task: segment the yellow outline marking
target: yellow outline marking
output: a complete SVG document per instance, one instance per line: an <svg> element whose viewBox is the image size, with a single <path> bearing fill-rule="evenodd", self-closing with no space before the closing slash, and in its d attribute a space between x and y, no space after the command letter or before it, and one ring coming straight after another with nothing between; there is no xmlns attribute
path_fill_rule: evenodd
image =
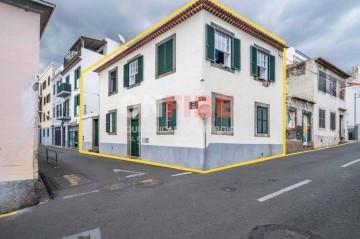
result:
<svg viewBox="0 0 360 239"><path fill-rule="evenodd" d="M283 57L283 127L283 153L281 154L271 156L258 159L248 160L247 161L221 167L208 170L202 170L167 164L143 160L139 160L126 157L89 152L83 150L83 142L82 138L83 132L83 101L84 97L83 93L84 75L95 67L102 63L151 32L180 13L187 8L194 4L198 0L190 0L189 2L158 22L146 29L138 35L100 59L89 66L82 70L80 78L80 99L79 122L79 144L79 153L120 160L155 166L163 167L180 170L204 174L210 173L232 168L266 161L286 156L286 78L286 48L284 48ZM285 45L287 42L259 25L248 19L216 0L211 0L214 4L237 17L253 27L276 40Z"/></svg>
<svg viewBox="0 0 360 239"><path fill-rule="evenodd" d="M15 211L13 212L2 214L0 214L0 219L12 216L17 214L17 212Z"/></svg>

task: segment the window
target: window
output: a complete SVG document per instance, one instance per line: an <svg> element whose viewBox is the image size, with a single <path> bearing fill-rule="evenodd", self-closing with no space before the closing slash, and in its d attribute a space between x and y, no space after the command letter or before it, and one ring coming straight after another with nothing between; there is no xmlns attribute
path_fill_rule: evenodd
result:
<svg viewBox="0 0 360 239"><path fill-rule="evenodd" d="M129 65L129 84L130 86L135 84L136 82L136 77L138 73L138 60L136 60L132 62Z"/></svg>
<svg viewBox="0 0 360 239"><path fill-rule="evenodd" d="M69 100L66 100L63 104L63 117L70 117L69 110Z"/></svg>
<svg viewBox="0 0 360 239"><path fill-rule="evenodd" d="M56 87L54 83L53 88L53 94L55 97L56 93Z"/></svg>
<svg viewBox="0 0 360 239"><path fill-rule="evenodd" d="M260 103L255 103L255 112L256 124L255 129L256 127L256 131L255 135L258 136L263 136L268 137L269 135L269 105Z"/></svg>
<svg viewBox="0 0 360 239"><path fill-rule="evenodd" d="M116 134L116 116L117 112L115 111L111 112L110 111L107 115L106 113L106 132L112 134Z"/></svg>
<svg viewBox="0 0 360 239"><path fill-rule="evenodd" d="M240 39L235 38L233 33L230 32L213 23L210 25L206 24L206 59L207 59L214 63L212 65L216 66L221 69L229 68L230 69L240 70L241 62L241 43ZM233 70L229 72L234 72Z"/></svg>
<svg viewBox="0 0 360 239"><path fill-rule="evenodd" d="M46 88L46 81L44 81L42 85L42 89L45 90Z"/></svg>
<svg viewBox="0 0 360 239"><path fill-rule="evenodd" d="M319 109L319 128L325 129L325 110L321 109Z"/></svg>
<svg viewBox="0 0 360 239"><path fill-rule="evenodd" d="M233 98L231 97L213 93L213 98L212 96L213 104L213 108L212 133L215 134L228 134L232 135L233 131L232 109L233 105Z"/></svg>
<svg viewBox="0 0 360 239"><path fill-rule="evenodd" d="M47 96L44 96L43 100L44 104L45 106L47 102Z"/></svg>
<svg viewBox="0 0 360 239"><path fill-rule="evenodd" d="M44 112L43 115L43 122L45 122L46 116Z"/></svg>
<svg viewBox="0 0 360 239"><path fill-rule="evenodd" d="M215 33L215 63L220 64L226 67L231 67L231 37L221 32L216 30Z"/></svg>
<svg viewBox="0 0 360 239"><path fill-rule="evenodd" d="M292 129L296 128L296 110L294 109L288 109L287 116L287 127L291 129Z"/></svg>
<svg viewBox="0 0 360 239"><path fill-rule="evenodd" d="M55 112L56 114L55 107L53 107L53 111L52 116L54 119L56 117Z"/></svg>
<svg viewBox="0 0 360 239"><path fill-rule="evenodd" d="M46 99L47 103L50 103L50 93L46 96L47 100Z"/></svg>
<svg viewBox="0 0 360 239"><path fill-rule="evenodd" d="M47 120L50 120L50 111L48 111L46 116Z"/></svg>
<svg viewBox="0 0 360 239"><path fill-rule="evenodd" d="M336 85L337 79L331 76L329 76L329 78L327 82L328 87L327 92L329 94L336 97L337 96L336 89Z"/></svg>
<svg viewBox="0 0 360 239"><path fill-rule="evenodd" d="M47 137L49 137L49 128L47 128Z"/></svg>
<svg viewBox="0 0 360 239"><path fill-rule="evenodd" d="M66 84L69 84L70 82L70 75L69 75L67 76L66 76L65 80Z"/></svg>
<svg viewBox="0 0 360 239"><path fill-rule="evenodd" d="M160 76L165 74L167 73L171 73L175 71L175 35L161 42L156 45L156 63L157 61L156 68L156 76Z"/></svg>
<svg viewBox="0 0 360 239"><path fill-rule="evenodd" d="M157 132L158 134L165 133L169 133L173 134L177 124L177 119L176 115L177 111L177 106L176 102L173 97L168 98L160 100L157 102L158 114L157 112L158 117L157 124L158 128Z"/></svg>
<svg viewBox="0 0 360 239"><path fill-rule="evenodd" d="M108 81L109 86L108 87L108 93L111 94L112 94L117 92L117 80L118 76L117 69L118 69L116 66L116 68L110 71L108 75L109 80Z"/></svg>
<svg viewBox="0 0 360 239"><path fill-rule="evenodd" d="M79 94L75 96L74 97L74 116L78 116L79 112L80 99L80 95Z"/></svg>
<svg viewBox="0 0 360 239"><path fill-rule="evenodd" d="M79 82L81 71L81 67L79 66L74 72L74 89L78 89L79 87Z"/></svg>
<svg viewBox="0 0 360 239"><path fill-rule="evenodd" d="M45 137L45 129L43 129L43 137Z"/></svg>
<svg viewBox="0 0 360 239"><path fill-rule="evenodd" d="M264 49L258 49L258 47L252 46L251 47L251 74L255 76L257 79L262 80L275 81L275 56L274 56L269 53Z"/></svg>
<svg viewBox="0 0 360 239"><path fill-rule="evenodd" d="M259 78L264 80L268 80L268 54L264 53L260 51L257 51L257 62L258 72Z"/></svg>
<svg viewBox="0 0 360 239"><path fill-rule="evenodd" d="M134 59L129 60L127 64L124 65L124 87L128 87L133 86L143 81L143 55L139 56Z"/></svg>
<svg viewBox="0 0 360 239"><path fill-rule="evenodd" d="M333 131L337 130L336 129L336 113L332 112L330 112L330 129Z"/></svg>
<svg viewBox="0 0 360 239"><path fill-rule="evenodd" d="M48 87L50 84L50 77L49 75L47 82L48 80Z"/></svg>

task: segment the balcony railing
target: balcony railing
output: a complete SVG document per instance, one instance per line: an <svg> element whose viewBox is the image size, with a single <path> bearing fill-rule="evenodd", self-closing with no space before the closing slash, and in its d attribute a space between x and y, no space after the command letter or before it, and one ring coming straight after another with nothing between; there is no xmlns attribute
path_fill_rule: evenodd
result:
<svg viewBox="0 0 360 239"><path fill-rule="evenodd" d="M63 83L57 87L57 97L65 97L70 95L71 93L71 84L65 83Z"/></svg>
<svg viewBox="0 0 360 239"><path fill-rule="evenodd" d="M56 118L58 120L69 120L71 119L70 115L69 110L64 109L66 110L62 110L58 112L57 111Z"/></svg>
<svg viewBox="0 0 360 239"><path fill-rule="evenodd" d="M64 58L64 68L65 68L72 62L70 61L76 57L81 55L81 51L70 51Z"/></svg>

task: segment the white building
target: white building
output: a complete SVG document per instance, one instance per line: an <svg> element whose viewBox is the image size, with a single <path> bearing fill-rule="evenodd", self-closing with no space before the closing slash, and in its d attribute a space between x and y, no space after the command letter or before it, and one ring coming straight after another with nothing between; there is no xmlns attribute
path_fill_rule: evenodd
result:
<svg viewBox="0 0 360 239"><path fill-rule="evenodd" d="M351 76L323 58L315 58L288 67L287 74L287 113L288 117L287 136L288 151L296 151L300 150L304 147L311 147L318 148L338 144L342 141L346 140L346 113L345 92L346 80Z"/></svg>
<svg viewBox="0 0 360 239"><path fill-rule="evenodd" d="M232 14L216 1L194 1L171 19L137 40L95 70L100 77L99 151L104 154L133 157L156 162L199 169L208 169L283 153L283 53L285 46L285 41L238 15ZM198 116L198 108L209 107L209 117L205 121ZM84 145L90 144L85 140Z"/></svg>
<svg viewBox="0 0 360 239"><path fill-rule="evenodd" d="M360 84L358 83L349 83L346 89L346 97L347 117L347 121L348 139L351 140L359 140L360 138Z"/></svg>
<svg viewBox="0 0 360 239"><path fill-rule="evenodd" d="M52 119L51 117L53 112L52 111L53 86L52 81L56 71L60 68L59 64L55 63L51 63L44 71L39 78L39 93L38 91L39 105L38 109L39 117L39 143L43 145L52 145Z"/></svg>
<svg viewBox="0 0 360 239"><path fill-rule="evenodd" d="M64 58L63 69L54 82L55 86L55 97L53 106L54 114L54 120L53 124L54 130L54 145L63 147L76 148L78 147L78 132L80 95L80 77L81 71L117 47L118 47L118 43L107 38L103 40L99 40L87 37L81 36L73 45L69 50L68 54ZM84 84L84 111L86 116L88 115L97 116L99 105L99 80L97 74L93 73L89 73L85 77L86 84Z"/></svg>
<svg viewBox="0 0 360 239"><path fill-rule="evenodd" d="M306 60L312 59L294 47L290 47L289 49L288 47L286 54L287 52L287 65L300 63L301 62L308 61Z"/></svg>

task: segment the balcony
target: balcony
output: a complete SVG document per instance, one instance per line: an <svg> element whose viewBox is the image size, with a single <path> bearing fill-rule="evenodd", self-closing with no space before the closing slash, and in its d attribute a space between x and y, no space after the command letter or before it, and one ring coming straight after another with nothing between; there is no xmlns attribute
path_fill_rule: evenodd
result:
<svg viewBox="0 0 360 239"><path fill-rule="evenodd" d="M62 98L69 96L71 93L71 84L63 83L57 87L57 95L55 96L59 97L63 97Z"/></svg>
<svg viewBox="0 0 360 239"><path fill-rule="evenodd" d="M58 120L65 120L63 121L67 120L70 120L71 118L69 112L69 110L63 110L58 112L57 111L56 118Z"/></svg>

